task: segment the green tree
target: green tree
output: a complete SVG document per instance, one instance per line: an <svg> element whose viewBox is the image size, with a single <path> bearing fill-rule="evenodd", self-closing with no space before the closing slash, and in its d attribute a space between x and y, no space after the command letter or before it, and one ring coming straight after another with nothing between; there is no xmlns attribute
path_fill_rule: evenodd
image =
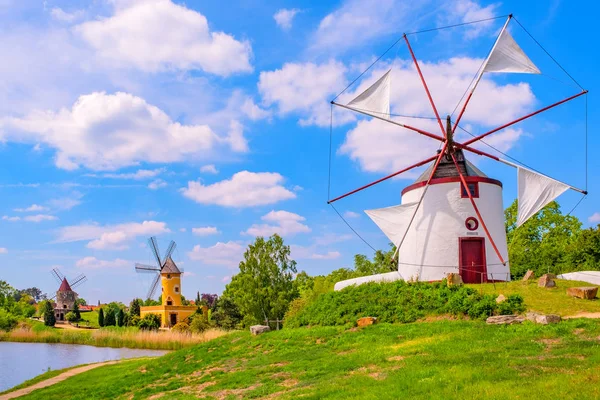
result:
<svg viewBox="0 0 600 400"><path fill-rule="evenodd" d="M100 327L104 327L105 325L105 321L103 308L100 308L98 316L98 324Z"/></svg>
<svg viewBox="0 0 600 400"><path fill-rule="evenodd" d="M225 295L218 298L216 304L216 308L212 315L212 319L218 327L225 329L235 329L239 326L241 322L243 317L235 303L228 297Z"/></svg>
<svg viewBox="0 0 600 400"><path fill-rule="evenodd" d="M79 321L81 320L81 316L79 306L80 305L76 302L75 302L73 311L72 311L75 315L76 318L75 321Z"/></svg>
<svg viewBox="0 0 600 400"><path fill-rule="evenodd" d="M161 324L161 319L160 315L156 314L149 313L144 316L144 318L140 319L137 326L141 329L144 330L156 330L160 328Z"/></svg>
<svg viewBox="0 0 600 400"><path fill-rule="evenodd" d="M85 299L80 297L76 299L75 304L79 305L79 306L83 305L87 305L87 303Z"/></svg>
<svg viewBox="0 0 600 400"><path fill-rule="evenodd" d="M296 262L290 259L290 248L284 244L283 239L276 233L267 240L261 237L257 237L254 243L250 244L244 255L244 260L239 263L240 272L234 276L225 289L224 296L229 296L237 306L243 315L245 324L264 322L265 320L282 319L291 301L298 296L293 277L296 272Z"/></svg>
<svg viewBox="0 0 600 400"><path fill-rule="evenodd" d="M54 326L56 322L56 319L54 313L54 307L51 301L42 301L41 306L42 313L44 320L44 324L47 326Z"/></svg>
<svg viewBox="0 0 600 400"><path fill-rule="evenodd" d="M131 301L130 305L129 310L130 315L140 316L140 309L143 304L143 303L142 299L136 298Z"/></svg>
<svg viewBox="0 0 600 400"><path fill-rule="evenodd" d="M576 217L569 215L563 215L557 202L553 201L519 227L516 224L518 209L517 199L505 211L506 228L511 274L514 279L522 277L529 268L539 275L549 272L560 273L571 270L572 266L567 255L577 238L581 230L581 223Z"/></svg>
<svg viewBox="0 0 600 400"><path fill-rule="evenodd" d="M590 228L580 231L575 239L568 248L566 259L571 268L570 271L600 270L600 224L594 228Z"/></svg>
<svg viewBox="0 0 600 400"><path fill-rule="evenodd" d="M124 326L124 316L125 314L123 310L119 309L118 309L115 314L115 316L116 326L120 327Z"/></svg>
<svg viewBox="0 0 600 400"><path fill-rule="evenodd" d="M116 324L115 311L113 308L108 307L106 312L104 316L104 326L115 326Z"/></svg>
<svg viewBox="0 0 600 400"><path fill-rule="evenodd" d="M74 322L78 321L76 314L72 311L70 311L65 315L65 319L69 322Z"/></svg>

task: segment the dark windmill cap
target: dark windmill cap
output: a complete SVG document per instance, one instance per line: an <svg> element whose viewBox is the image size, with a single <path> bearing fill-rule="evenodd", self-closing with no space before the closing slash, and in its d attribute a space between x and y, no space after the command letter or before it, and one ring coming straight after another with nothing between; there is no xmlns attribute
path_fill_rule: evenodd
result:
<svg viewBox="0 0 600 400"><path fill-rule="evenodd" d="M170 256L165 262L161 271L162 274L166 273L177 274L181 274L181 272L178 268Z"/></svg>

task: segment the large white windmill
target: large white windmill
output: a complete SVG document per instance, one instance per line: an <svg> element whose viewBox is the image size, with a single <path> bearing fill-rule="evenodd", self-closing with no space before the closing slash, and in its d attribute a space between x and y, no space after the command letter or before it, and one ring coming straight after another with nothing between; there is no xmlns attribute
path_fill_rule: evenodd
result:
<svg viewBox="0 0 600 400"><path fill-rule="evenodd" d="M518 191L518 227L565 191L571 189L586 195L586 191L569 185L522 166L477 149L471 146L494 133L587 93L584 89L574 95L491 130L461 143L455 141L454 134L483 75L487 73L517 73L540 74L539 70L514 40L507 29L513 15L510 15L467 92L462 108L454 122L449 115L444 123L440 116L406 34L403 36L442 133L437 134L405 124L394 118L390 111L391 69L366 90L346 104L333 100L331 104L399 126L440 142L441 150L425 160L357 189L328 201L329 204L414 168L430 164L417 180L402 191L401 204L385 208L364 211L396 246L398 270L390 273L359 278L338 282L335 289L371 281L415 280L430 281L441 280L449 273L459 273L465 282L472 283L510 280L510 274L502 199L502 183L487 176L465 158L467 152L493 159L517 169Z"/></svg>

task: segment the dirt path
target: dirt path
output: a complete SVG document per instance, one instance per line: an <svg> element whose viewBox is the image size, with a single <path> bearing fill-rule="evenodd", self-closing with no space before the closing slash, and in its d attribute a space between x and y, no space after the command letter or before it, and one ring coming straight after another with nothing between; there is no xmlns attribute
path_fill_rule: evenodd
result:
<svg viewBox="0 0 600 400"><path fill-rule="evenodd" d="M76 375L102 366L115 364L121 361L117 360L115 361L110 361L92 364L74 368L54 377L37 383L28 387L17 390L0 396L0 400L5 400L17 398L28 394L35 390L47 387L53 385Z"/></svg>
<svg viewBox="0 0 600 400"><path fill-rule="evenodd" d="M600 312L593 313L589 312L583 312L575 315L562 317L564 318L563 319L583 318L589 318L596 319L600 319Z"/></svg>

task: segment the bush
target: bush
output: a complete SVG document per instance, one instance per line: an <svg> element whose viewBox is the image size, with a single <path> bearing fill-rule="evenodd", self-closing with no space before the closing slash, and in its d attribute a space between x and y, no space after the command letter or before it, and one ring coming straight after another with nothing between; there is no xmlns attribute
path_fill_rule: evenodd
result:
<svg viewBox="0 0 600 400"><path fill-rule="evenodd" d="M161 324L161 319L160 315L156 314L147 314L138 322L138 327L143 330L157 330L160 328Z"/></svg>
<svg viewBox="0 0 600 400"><path fill-rule="evenodd" d="M100 308L98 316L98 324L100 327L104 327L105 325L104 316L104 312L102 308Z"/></svg>
<svg viewBox="0 0 600 400"><path fill-rule="evenodd" d="M217 301L216 310L212 314L211 319L215 322L217 326L226 329L236 329L241 324L242 318L241 313L238 308L232 300L225 296L221 296Z"/></svg>
<svg viewBox="0 0 600 400"><path fill-rule="evenodd" d="M200 333L205 331L211 327L211 325L206 321L204 316L198 313L193 316L193 317L190 324L190 331L194 333Z"/></svg>
<svg viewBox="0 0 600 400"><path fill-rule="evenodd" d="M104 315L104 326L115 326L116 324L116 319L115 312L112 308L108 308L105 314Z"/></svg>
<svg viewBox="0 0 600 400"><path fill-rule="evenodd" d="M129 319L127 325L127 326L134 327L138 326L141 319L140 318L138 315L129 315Z"/></svg>
<svg viewBox="0 0 600 400"><path fill-rule="evenodd" d="M171 328L173 332L184 333L189 333L190 331L190 327L188 323L184 322L179 322Z"/></svg>
<svg viewBox="0 0 600 400"><path fill-rule="evenodd" d="M74 322L78 321L77 315L72 311L70 311L65 315L65 319L69 322Z"/></svg>
<svg viewBox="0 0 600 400"><path fill-rule="evenodd" d="M351 286L339 291L322 294L313 302L297 300L293 302L286 316L285 323L286 327L297 327L311 325L328 326L354 324L358 318L369 316L377 317L379 322L400 323L413 322L426 316L446 313L467 316L473 319L483 319L496 314L511 314L524 311L523 299L519 296L510 296L505 303L497 304L494 295L481 295L477 290L466 287L448 287L445 281L432 283L399 281L387 283L369 283L357 286Z"/></svg>
<svg viewBox="0 0 600 400"><path fill-rule="evenodd" d="M0 330L7 331L11 330L12 329L16 326L18 321L17 317L2 308L0 308Z"/></svg>
<svg viewBox="0 0 600 400"><path fill-rule="evenodd" d="M54 307L51 301L43 301L40 305L40 309L41 309L40 313L43 317L44 321L45 326L54 326L56 322L56 319L54 313Z"/></svg>

